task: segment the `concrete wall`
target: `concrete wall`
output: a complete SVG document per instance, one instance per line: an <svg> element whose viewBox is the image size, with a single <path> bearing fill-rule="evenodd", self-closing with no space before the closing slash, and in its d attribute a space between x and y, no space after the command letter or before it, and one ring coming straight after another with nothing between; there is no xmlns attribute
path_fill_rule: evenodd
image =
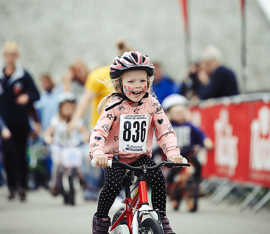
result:
<svg viewBox="0 0 270 234"><path fill-rule="evenodd" d="M32 0L13 0L7 1L1 0L0 5L0 47L7 40L16 40L21 48L22 63L37 77L42 71L49 71L59 80L66 67L74 58L81 57L92 67L103 64L110 64L115 54L114 42L119 39L126 39L131 46L148 54L154 59L162 61L168 73L177 80L183 79L186 70L185 63L183 26L178 0L81 0L48 0L44 1ZM190 0L190 9L192 48L192 58L197 58L205 46L212 44L217 45L222 50L225 63L237 72L239 81L241 82L240 71L240 8L239 1L235 0L218 1L214 0ZM256 0L247 0L248 8L247 16L248 20L248 81L247 86L249 91L264 89L270 90L270 83L267 78L270 70L270 26Z"/></svg>

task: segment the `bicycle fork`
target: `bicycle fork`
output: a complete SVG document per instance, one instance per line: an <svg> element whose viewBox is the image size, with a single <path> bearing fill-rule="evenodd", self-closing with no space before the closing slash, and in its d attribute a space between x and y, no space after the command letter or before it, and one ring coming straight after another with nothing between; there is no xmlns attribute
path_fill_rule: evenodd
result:
<svg viewBox="0 0 270 234"><path fill-rule="evenodd" d="M140 224L143 217L143 216L147 215L156 220L159 221L159 217L156 211L154 211L152 207L151 208L148 202L147 191L147 186L146 181L142 180L140 180L139 183L139 191L140 201L137 207L138 208L139 208L135 213L133 217L132 224L132 234L138 234L139 232Z"/></svg>

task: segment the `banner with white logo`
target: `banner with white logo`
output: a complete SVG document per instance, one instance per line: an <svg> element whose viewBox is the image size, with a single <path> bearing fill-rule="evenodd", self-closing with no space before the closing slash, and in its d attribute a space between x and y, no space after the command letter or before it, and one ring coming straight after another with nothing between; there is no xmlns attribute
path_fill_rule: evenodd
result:
<svg viewBox="0 0 270 234"><path fill-rule="evenodd" d="M239 182L245 182L258 184L270 187L270 102L257 101L226 104L218 104L209 106L192 108L191 113L193 122L197 122L202 129L214 142L214 149L208 152L203 165L203 174L204 178L214 176L224 178Z"/></svg>

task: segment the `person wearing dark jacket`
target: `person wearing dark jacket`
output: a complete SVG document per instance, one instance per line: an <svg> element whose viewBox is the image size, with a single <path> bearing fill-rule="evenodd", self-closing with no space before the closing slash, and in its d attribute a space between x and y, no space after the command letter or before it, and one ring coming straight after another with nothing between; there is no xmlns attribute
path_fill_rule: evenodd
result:
<svg viewBox="0 0 270 234"><path fill-rule="evenodd" d="M39 93L30 74L20 66L16 64L16 61L19 56L18 45L13 42L6 42L3 49L4 67L0 68L0 129L2 141L3 153L3 162L7 177L7 183L9 191L8 199L13 200L17 191L21 201L25 201L26 197L28 167L26 153L26 148L28 136L30 132L29 115L33 115L34 110L33 105L34 102L39 99Z"/></svg>
<svg viewBox="0 0 270 234"><path fill-rule="evenodd" d="M239 94L239 90L237 80L234 72L230 69L225 66L221 65L221 57L220 53L216 48L212 47L208 47L205 51L203 56L202 63L202 67L206 74L206 76L200 76L199 78L202 84L199 89L199 93L200 99L204 100L211 98L217 98L236 95Z"/></svg>
<svg viewBox="0 0 270 234"><path fill-rule="evenodd" d="M200 63L198 62L194 62L190 64L188 74L180 85L179 90L179 94L180 94L186 97L187 99L192 101L194 98L198 98L199 96L199 91L201 84L199 77L201 68L200 67Z"/></svg>

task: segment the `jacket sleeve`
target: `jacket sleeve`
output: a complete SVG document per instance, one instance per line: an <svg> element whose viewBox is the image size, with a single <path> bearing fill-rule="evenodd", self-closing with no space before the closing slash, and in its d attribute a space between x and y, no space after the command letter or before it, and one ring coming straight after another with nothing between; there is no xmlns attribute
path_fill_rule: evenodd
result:
<svg viewBox="0 0 270 234"><path fill-rule="evenodd" d="M27 93L29 96L31 104L32 103L38 100L39 100L40 96L39 92L33 80L33 79L30 74L26 71L25 72L25 77L27 84Z"/></svg>
<svg viewBox="0 0 270 234"><path fill-rule="evenodd" d="M197 144L203 147L204 147L204 141L206 137L205 133L200 129L192 125L191 124L191 128L192 132L191 133L194 140L195 144Z"/></svg>
<svg viewBox="0 0 270 234"><path fill-rule="evenodd" d="M168 158L168 156L176 155L180 155L180 151L177 145L177 140L176 135L172 127L170 122L167 117L159 102L154 98L152 98L153 102L152 101L153 113L153 122L155 129L155 134L159 145Z"/></svg>
<svg viewBox="0 0 270 234"><path fill-rule="evenodd" d="M104 110L97 123L91 134L90 139L90 158L92 159L96 157L96 155L100 154L104 154L104 149L105 143L111 129L115 116L113 109L111 109L107 111Z"/></svg>

